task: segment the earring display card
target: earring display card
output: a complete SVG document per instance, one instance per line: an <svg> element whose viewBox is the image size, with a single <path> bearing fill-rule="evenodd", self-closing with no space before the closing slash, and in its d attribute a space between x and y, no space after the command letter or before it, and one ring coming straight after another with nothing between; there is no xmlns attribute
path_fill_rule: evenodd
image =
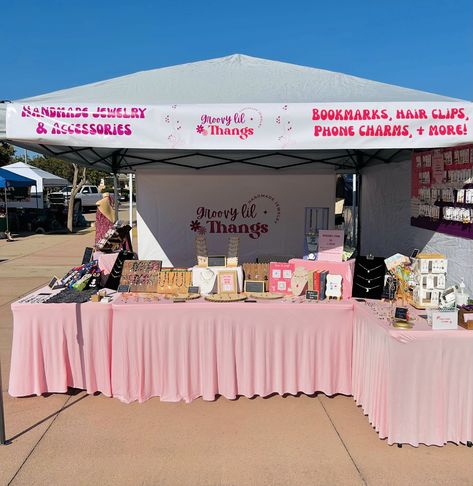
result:
<svg viewBox="0 0 473 486"><path fill-rule="evenodd" d="M158 260L132 260L124 262L122 273L120 281L120 285L129 285L129 292L157 292L158 278L162 266L162 262Z"/></svg>
<svg viewBox="0 0 473 486"><path fill-rule="evenodd" d="M291 263L271 262L269 266L270 275L269 276L269 288L270 292L277 293L292 294L291 282L295 268L295 264Z"/></svg>
<svg viewBox="0 0 473 486"><path fill-rule="evenodd" d="M383 257L372 257L372 258L360 256L356 258L355 264L352 296L370 299L380 299L382 298L385 281L386 267Z"/></svg>
<svg viewBox="0 0 473 486"><path fill-rule="evenodd" d="M299 296L303 294L307 288L308 285L309 271L303 267L297 267L294 271L291 280L291 291L294 296Z"/></svg>

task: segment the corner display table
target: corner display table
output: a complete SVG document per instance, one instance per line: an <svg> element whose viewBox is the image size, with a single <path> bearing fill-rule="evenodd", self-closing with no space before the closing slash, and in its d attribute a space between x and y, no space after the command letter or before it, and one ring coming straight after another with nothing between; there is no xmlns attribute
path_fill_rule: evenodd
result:
<svg viewBox="0 0 473 486"><path fill-rule="evenodd" d="M440 446L450 442L466 444L473 439L473 332L460 327L456 330L432 330L425 319L416 316L414 329L402 330L391 327L386 317L386 305L375 301L365 304L354 301L353 371L353 394L356 401L362 408L381 438L387 438L389 444L406 442L417 447L420 443Z"/></svg>
<svg viewBox="0 0 473 486"><path fill-rule="evenodd" d="M306 302L260 301L253 303L210 303L202 299L180 303L162 299L158 302L145 298L118 298L112 303L59 304L17 303L12 304L14 324L9 392L13 397L49 392L65 392L70 386L115 397L125 402L144 401L157 395L164 401L191 401L198 397L213 401L218 394L230 399L240 396L323 392L327 395L342 394L354 396L381 438L387 438L387 443L441 445L450 442L471 444L473 440L473 332L462 329L447 331L432 330L423 318L416 316L413 330L394 329L389 322L389 306L377 301Z"/></svg>

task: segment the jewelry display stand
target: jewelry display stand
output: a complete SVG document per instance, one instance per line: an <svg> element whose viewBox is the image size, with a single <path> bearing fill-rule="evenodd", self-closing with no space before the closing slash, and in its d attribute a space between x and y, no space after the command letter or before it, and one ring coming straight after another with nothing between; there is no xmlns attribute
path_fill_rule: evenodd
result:
<svg viewBox="0 0 473 486"><path fill-rule="evenodd" d="M232 267L237 267L238 265L239 251L239 245L240 241L238 236L230 236L229 239L226 263L227 261L227 266Z"/></svg>
<svg viewBox="0 0 473 486"><path fill-rule="evenodd" d="M352 297L371 299L381 299L382 297L385 280L386 268L383 257L360 256L356 258L354 274Z"/></svg>
<svg viewBox="0 0 473 486"><path fill-rule="evenodd" d="M195 240L196 248L197 265L200 267L208 267L208 252L207 243L206 239L204 235L198 235Z"/></svg>
<svg viewBox="0 0 473 486"><path fill-rule="evenodd" d="M162 262L158 260L132 260L124 262L120 284L129 286L129 292L156 292L157 280L161 268Z"/></svg>
<svg viewBox="0 0 473 486"><path fill-rule="evenodd" d="M444 255L438 254L418 254L413 261L413 270L416 282L413 294L413 305L417 308L421 309L432 308L437 308L440 303L440 296L442 292L446 287L447 268L448 262Z"/></svg>
<svg viewBox="0 0 473 486"><path fill-rule="evenodd" d="M184 269L171 269L158 272L154 291L155 291L161 294L181 294L188 293L188 289L192 283L192 272Z"/></svg>

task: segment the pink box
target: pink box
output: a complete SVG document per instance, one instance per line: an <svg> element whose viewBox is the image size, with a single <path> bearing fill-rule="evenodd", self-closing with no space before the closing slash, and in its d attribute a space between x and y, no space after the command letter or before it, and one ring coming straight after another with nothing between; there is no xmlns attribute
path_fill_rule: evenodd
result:
<svg viewBox="0 0 473 486"><path fill-rule="evenodd" d="M291 281L294 271L295 267L294 263L271 262L269 269L269 291L277 293L292 294L291 285Z"/></svg>

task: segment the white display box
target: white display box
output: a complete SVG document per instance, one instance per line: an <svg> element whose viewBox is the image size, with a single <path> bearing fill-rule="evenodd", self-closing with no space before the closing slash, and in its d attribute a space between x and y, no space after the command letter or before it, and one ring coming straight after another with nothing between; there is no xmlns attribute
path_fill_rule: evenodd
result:
<svg viewBox="0 0 473 486"><path fill-rule="evenodd" d="M432 310L432 329L443 330L453 330L457 329L458 325L458 310L448 311L444 311Z"/></svg>

